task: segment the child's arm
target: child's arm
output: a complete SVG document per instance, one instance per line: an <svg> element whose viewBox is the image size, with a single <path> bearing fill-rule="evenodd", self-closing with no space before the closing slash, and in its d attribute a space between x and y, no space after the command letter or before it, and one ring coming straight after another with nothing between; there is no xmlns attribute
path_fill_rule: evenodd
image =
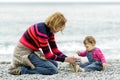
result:
<svg viewBox="0 0 120 80"><path fill-rule="evenodd" d="M98 47L94 52L94 55L95 53L97 57L101 60L103 68L105 69L107 66L106 60L103 53L102 52Z"/></svg>
<svg viewBox="0 0 120 80"><path fill-rule="evenodd" d="M87 52L87 51L80 52L79 50L75 52L79 55L77 56L80 56L85 57Z"/></svg>
<svg viewBox="0 0 120 80"><path fill-rule="evenodd" d="M96 48L94 52L94 55L97 55L95 57L99 59L99 61L100 59L102 63L106 63L106 60L104 55L100 49L98 48Z"/></svg>

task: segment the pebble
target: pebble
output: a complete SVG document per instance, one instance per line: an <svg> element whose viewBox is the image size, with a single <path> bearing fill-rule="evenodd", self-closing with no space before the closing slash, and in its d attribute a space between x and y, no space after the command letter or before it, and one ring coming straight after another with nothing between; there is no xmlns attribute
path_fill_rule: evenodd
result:
<svg viewBox="0 0 120 80"><path fill-rule="evenodd" d="M2 63L1 61L0 66L0 80L120 80L120 75L119 77L120 72L120 68L118 67L120 67L120 63L119 61L117 62L113 62L115 61L111 62L108 63L108 67L103 71L86 72L72 72L70 69L68 64L64 62L65 63L59 63L59 68L58 66L59 72L58 74L50 75L33 74L18 75L14 75L8 74L8 68L10 64L8 63L10 62Z"/></svg>

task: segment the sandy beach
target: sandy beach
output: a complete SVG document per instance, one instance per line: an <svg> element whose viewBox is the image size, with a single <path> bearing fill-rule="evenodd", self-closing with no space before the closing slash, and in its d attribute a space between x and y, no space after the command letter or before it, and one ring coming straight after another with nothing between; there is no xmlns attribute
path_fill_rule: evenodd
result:
<svg viewBox="0 0 120 80"><path fill-rule="evenodd" d="M27 74L23 75L14 75L8 74L8 68L10 64L10 62L0 62L0 80L120 80L120 75L119 77L120 71L120 60L110 60L106 63L108 63L108 67L103 71L87 72L80 72L74 73L76 72L71 72L69 67L68 63L59 63L59 68L58 66L59 72L58 74L50 75L33 74L31 75Z"/></svg>

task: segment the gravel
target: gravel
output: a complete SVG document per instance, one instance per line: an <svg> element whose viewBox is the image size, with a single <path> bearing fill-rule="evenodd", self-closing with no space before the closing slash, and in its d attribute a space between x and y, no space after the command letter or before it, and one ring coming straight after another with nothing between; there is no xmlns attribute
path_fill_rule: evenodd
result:
<svg viewBox="0 0 120 80"><path fill-rule="evenodd" d="M50 75L33 74L18 75L14 75L8 74L8 68L10 64L10 62L0 62L0 80L120 80L120 67L119 69L120 65L120 61L118 60L110 60L108 63L108 67L103 71L86 72L72 72L69 67L68 63L60 63L59 61L59 68L58 66L59 72L58 74Z"/></svg>

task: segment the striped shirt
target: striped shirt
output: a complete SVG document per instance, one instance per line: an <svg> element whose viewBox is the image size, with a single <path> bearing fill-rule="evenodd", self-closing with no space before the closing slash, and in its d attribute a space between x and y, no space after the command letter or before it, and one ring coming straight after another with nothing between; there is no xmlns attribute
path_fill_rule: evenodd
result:
<svg viewBox="0 0 120 80"><path fill-rule="evenodd" d="M54 34L50 32L50 30L45 23L37 23L39 24L35 24L29 27L25 32L20 39L20 43L21 43L25 46L33 50L34 51L39 50L41 48L44 54L47 59L51 59L52 60L64 62L66 55L65 55L61 52L58 50L57 46L55 41Z"/></svg>

